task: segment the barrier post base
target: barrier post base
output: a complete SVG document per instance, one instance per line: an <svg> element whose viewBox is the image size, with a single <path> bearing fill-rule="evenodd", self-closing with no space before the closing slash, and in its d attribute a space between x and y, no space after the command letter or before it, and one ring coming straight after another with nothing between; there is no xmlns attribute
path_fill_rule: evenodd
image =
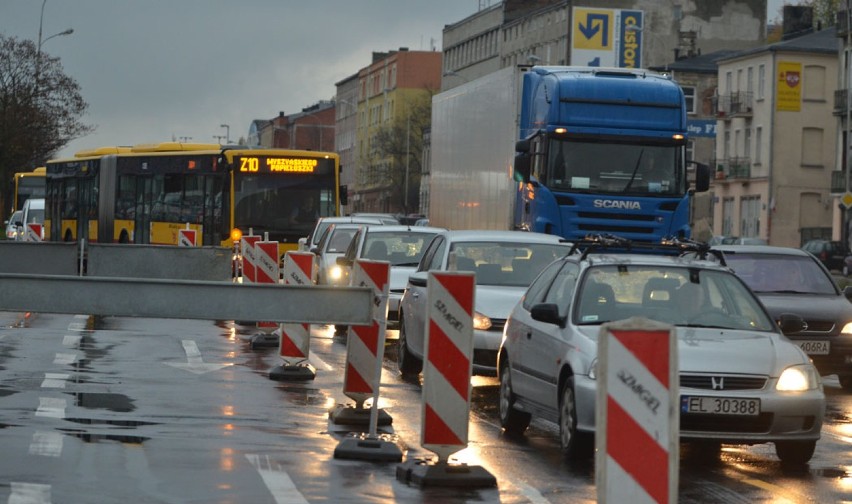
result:
<svg viewBox="0 0 852 504"><path fill-rule="evenodd" d="M465 464L450 464L446 462L435 462L425 459L410 459L397 466L396 475L397 480L407 483L412 483L421 487L454 487L477 488L493 487L497 486L496 477L480 466L472 466Z"/></svg>
<svg viewBox="0 0 852 504"><path fill-rule="evenodd" d="M250 345L251 349L266 348L277 348L280 343L280 338L278 334L261 332L252 336L250 340Z"/></svg>
<svg viewBox="0 0 852 504"><path fill-rule="evenodd" d="M316 379L316 370L311 364L299 364L297 365L280 365L271 369L269 373L269 378L278 381L304 381Z"/></svg>
<svg viewBox="0 0 852 504"><path fill-rule="evenodd" d="M358 408L351 406L337 405L329 410L329 417L336 425L370 425L371 408ZM377 414L377 426L386 426L392 424L392 418L387 412L382 409L378 409Z"/></svg>
<svg viewBox="0 0 852 504"><path fill-rule="evenodd" d="M352 459L385 462L400 462L402 459L402 451L393 436L385 435L372 436L364 433L351 435L343 439L334 450L334 458L341 459Z"/></svg>

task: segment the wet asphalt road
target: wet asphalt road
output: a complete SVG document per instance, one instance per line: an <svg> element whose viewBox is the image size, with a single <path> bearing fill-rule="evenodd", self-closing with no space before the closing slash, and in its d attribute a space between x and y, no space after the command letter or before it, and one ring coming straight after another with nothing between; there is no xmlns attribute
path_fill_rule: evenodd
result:
<svg viewBox="0 0 852 504"><path fill-rule="evenodd" d="M274 349L252 349L249 340L258 331L228 322L77 317L65 315L0 313L0 503L200 503L407 502L568 503L596 501L592 461L567 463L560 457L555 425L536 421L521 440L501 436L496 413L497 380L475 377L468 447L453 457L457 461L482 467L497 479L496 488L422 488L396 479L398 463L336 459L333 452L351 431L365 429L334 425L328 418L328 409L353 402L342 393L346 343L328 327L316 326L311 335L312 364L317 368L316 380L290 383L269 380L268 371L281 363ZM828 412L821 440L811 464L799 470L782 469L771 445L726 446L718 459L681 448L680 503L852 502L852 395L842 392L834 377L827 378ZM407 460L432 456L420 446L420 383L404 380L396 373L393 347L387 348L379 406L393 418L393 424L379 431L398 444Z"/></svg>

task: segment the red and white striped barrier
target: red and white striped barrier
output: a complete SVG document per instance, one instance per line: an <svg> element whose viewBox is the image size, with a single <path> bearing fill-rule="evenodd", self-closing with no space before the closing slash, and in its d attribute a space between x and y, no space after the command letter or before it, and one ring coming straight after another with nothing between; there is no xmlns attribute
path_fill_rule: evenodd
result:
<svg viewBox="0 0 852 504"><path fill-rule="evenodd" d="M256 242L260 241L261 236L248 235L241 238L240 247L242 262L242 283L251 283L255 282L256 255L255 246Z"/></svg>
<svg viewBox="0 0 852 504"><path fill-rule="evenodd" d="M283 360L285 366L294 366L303 362L309 358L310 344L310 324L281 324L278 331L280 334L279 355ZM312 285L315 277L315 270L314 254L309 252L288 251L285 255L283 262L283 273L284 283L288 285Z"/></svg>
<svg viewBox="0 0 852 504"><path fill-rule="evenodd" d="M449 456L467 446L470 403L473 345L473 323L475 284L475 276L468 272L433 272L428 275L427 302L429 307L425 343L426 347L423 376L423 400L421 442L422 446L438 455L439 462L446 462Z"/></svg>
<svg viewBox="0 0 852 504"><path fill-rule="evenodd" d="M25 241L32 242L39 242L43 241L43 228L42 224L36 223L28 223L26 226L25 237Z"/></svg>
<svg viewBox="0 0 852 504"><path fill-rule="evenodd" d="M255 283L262 284L279 284L280 272L278 258L278 241L259 240L255 244ZM261 322L257 323L258 327L267 328L277 328L279 324L272 322Z"/></svg>
<svg viewBox="0 0 852 504"><path fill-rule="evenodd" d="M597 432L596 484L598 491L598 502L677 503L679 452L679 420L677 339L674 327L642 318L632 318L603 325L600 330L598 354L599 358L596 418Z"/></svg>
<svg viewBox="0 0 852 504"><path fill-rule="evenodd" d="M187 224L187 228L178 230L178 246L185 246L192 247L197 246L197 232L193 229L191 229Z"/></svg>
<svg viewBox="0 0 852 504"><path fill-rule="evenodd" d="M329 414L333 422L339 424L371 424L371 434L380 421L384 426L393 422L386 413L378 411L378 398L383 356L384 352L389 290L390 262L384 261L356 260L353 266L350 285L354 287L371 287L374 293L373 320L370 325L348 327L347 348L343 392L348 397L355 401L355 407L336 406ZM369 397L373 398L372 406L369 410L364 408L364 403Z"/></svg>
<svg viewBox="0 0 852 504"><path fill-rule="evenodd" d="M402 449L390 436L378 434L378 425L390 425L393 419L378 407L383 355L385 343L390 275L390 262L384 261L356 260L353 266L350 285L354 287L370 287L373 292L373 319L370 325L348 327L347 358L344 379L344 394L356 401L355 407L336 407L329 413L334 424L363 424L366 418L369 424L369 433L348 436L340 442L334 453L335 458L357 459L379 461L402 461ZM363 409L363 404L368 397L373 397L370 410Z"/></svg>
<svg viewBox="0 0 852 504"><path fill-rule="evenodd" d="M413 482L421 486L439 486L472 488L496 486L496 478L481 466L449 462L449 456L467 446L470 404L473 348L473 323L475 288L475 277L472 272L433 272L429 274L426 301L429 308L426 332L422 395L423 399L421 445L438 456L438 460L410 459L397 467L397 479L406 482Z"/></svg>

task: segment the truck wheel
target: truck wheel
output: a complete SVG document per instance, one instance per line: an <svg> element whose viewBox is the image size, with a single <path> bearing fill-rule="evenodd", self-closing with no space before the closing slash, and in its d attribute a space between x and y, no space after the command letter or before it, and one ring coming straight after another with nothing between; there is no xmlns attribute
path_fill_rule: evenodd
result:
<svg viewBox="0 0 852 504"><path fill-rule="evenodd" d="M404 313L400 312L399 325L399 336L397 342L397 363L399 371L402 375L409 376L418 375L422 370L422 360L413 355L408 348L406 331L403 314Z"/></svg>
<svg viewBox="0 0 852 504"><path fill-rule="evenodd" d="M573 377L569 377L563 385L559 407L559 425L560 447L565 457L569 459L577 459L590 456L593 452L592 435L577 431L577 421L576 398Z"/></svg>
<svg viewBox="0 0 852 504"><path fill-rule="evenodd" d="M522 412L514 409L515 397L511 385L509 365L507 361L501 368L500 379L499 413L501 425L507 434L517 436L523 434L527 428L531 420L531 415L526 412Z"/></svg>
<svg viewBox="0 0 852 504"><path fill-rule="evenodd" d="M809 441L775 441L775 447L776 453L783 464L793 466L805 465L812 457L814 453L816 444L814 439Z"/></svg>

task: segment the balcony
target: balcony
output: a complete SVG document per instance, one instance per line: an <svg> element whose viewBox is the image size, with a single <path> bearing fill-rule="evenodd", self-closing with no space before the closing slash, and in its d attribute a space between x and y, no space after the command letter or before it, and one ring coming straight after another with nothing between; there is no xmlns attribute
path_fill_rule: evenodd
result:
<svg viewBox="0 0 852 504"><path fill-rule="evenodd" d="M717 159L714 163L716 167L715 178L717 180L751 179L751 160L747 157L734 157L726 159Z"/></svg>
<svg viewBox="0 0 852 504"><path fill-rule="evenodd" d="M729 95L717 95L712 98L713 106L716 111L716 117L724 119L737 116L748 117L752 117L753 97L753 93L749 92L736 92Z"/></svg>

